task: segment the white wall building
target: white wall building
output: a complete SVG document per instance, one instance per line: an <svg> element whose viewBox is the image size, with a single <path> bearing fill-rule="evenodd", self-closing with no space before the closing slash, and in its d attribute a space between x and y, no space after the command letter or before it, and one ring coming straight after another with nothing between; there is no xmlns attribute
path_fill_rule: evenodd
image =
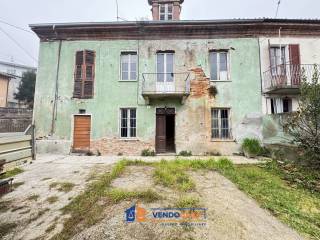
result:
<svg viewBox="0 0 320 240"><path fill-rule="evenodd" d="M288 37L281 35L281 37L259 37L261 62L262 82L262 92L263 114L272 114L296 111L298 107L299 89L302 79L304 70L309 81L311 80L314 69L314 64L320 64L320 44L319 46L320 37L311 36L313 37Z"/></svg>
<svg viewBox="0 0 320 240"><path fill-rule="evenodd" d="M7 107L20 107L17 100L16 101L13 94L17 92L23 73L28 71L32 71L36 72L37 69L35 67L14 63L12 62L0 61L0 72L4 72L12 75L16 78L12 78L9 83L8 94L8 98Z"/></svg>

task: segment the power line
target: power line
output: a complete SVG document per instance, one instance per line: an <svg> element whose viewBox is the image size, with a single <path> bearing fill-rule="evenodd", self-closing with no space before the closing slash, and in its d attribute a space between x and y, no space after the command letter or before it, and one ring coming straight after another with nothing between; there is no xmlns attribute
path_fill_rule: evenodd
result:
<svg viewBox="0 0 320 240"><path fill-rule="evenodd" d="M279 10L280 4L281 4L281 0L279 0L277 6L275 17L276 18L277 18Z"/></svg>
<svg viewBox="0 0 320 240"><path fill-rule="evenodd" d="M23 48L25 47L23 47L12 37L5 31L0 27L0 31L2 32L11 40L22 50L32 59L36 62L38 62L38 60L31 55L28 51Z"/></svg>
<svg viewBox="0 0 320 240"><path fill-rule="evenodd" d="M35 33L26 29L23 28L9 23L0 19L0 22L7 25L19 30L32 34L34 37L35 35Z"/></svg>

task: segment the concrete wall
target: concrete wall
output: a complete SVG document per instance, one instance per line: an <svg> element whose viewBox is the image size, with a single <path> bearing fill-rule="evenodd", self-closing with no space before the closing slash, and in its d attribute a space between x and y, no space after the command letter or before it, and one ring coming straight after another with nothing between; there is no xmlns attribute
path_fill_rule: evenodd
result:
<svg viewBox="0 0 320 240"><path fill-rule="evenodd" d="M54 122L54 131L51 135L52 117L58 56L58 42L42 42L40 48L39 68L37 77L34 112L34 119L36 126L36 137L45 141L38 141L39 144L43 143L42 149L46 152L49 147L48 141L56 141L56 146L61 142L70 149L72 141L73 115L78 113L80 109L86 109L86 113L92 115L92 129L91 136L93 149L102 149L101 153L112 154L124 153L129 154L139 154L141 149L149 147L153 148L155 140L155 112L157 107L176 107L176 139L177 151L184 150L191 150L196 154L218 150L223 153L231 153L238 150L235 142L249 134L260 138L260 129L251 130L247 126L256 124L256 115L261 114L261 98L260 91L261 87L259 61L259 47L257 39L242 38L238 39L177 40L124 41L120 40L108 41L62 41L60 68L58 78L58 89L57 116ZM156 51L161 50L175 50L175 72L185 72L198 66L204 71L204 75L209 76L208 51L215 49L230 49L231 81L223 82L210 82L218 88L217 98L210 98L207 94L194 98L190 96L184 104L177 100L162 99L147 105L141 94L142 73L156 72ZM75 51L88 49L96 51L96 60L94 98L85 100L72 99L73 89L73 78ZM211 141L210 133L211 129L211 107L222 107L231 108L231 115L233 134L234 139L230 141L216 142ZM137 139L129 142L119 138L119 107L137 107ZM139 52L139 81L125 82L120 82L120 51L133 51ZM200 76L194 73L192 77L193 81L202 81ZM206 79L208 86L210 79Z"/></svg>
<svg viewBox="0 0 320 240"><path fill-rule="evenodd" d="M288 52L288 44L299 44L300 48L300 58L301 64L320 64L320 47L319 43L320 39L319 37L281 37L281 39L277 37L270 38L266 37L260 37L259 39L261 60L261 69L262 73L268 70L270 66L269 45L281 45L286 47L286 51ZM271 113L270 100L267 99L271 96L265 95L262 98L262 110L264 114ZM287 97L292 98L292 107L293 111L296 111L298 107L298 95L273 95L274 98L281 97ZM289 56L287 53L286 58L286 62L289 62Z"/></svg>

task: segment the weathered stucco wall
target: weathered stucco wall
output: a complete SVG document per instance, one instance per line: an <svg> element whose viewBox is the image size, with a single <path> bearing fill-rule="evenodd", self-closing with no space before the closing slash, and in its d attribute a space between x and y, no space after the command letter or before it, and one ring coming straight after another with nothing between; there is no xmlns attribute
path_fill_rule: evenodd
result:
<svg viewBox="0 0 320 240"><path fill-rule="evenodd" d="M78 113L80 109L86 109L86 114L91 114L92 122L91 137L94 147L106 148L101 151L109 154L128 153L128 146L132 144L119 139L119 107L137 107L137 147L133 154L137 154L144 147L154 147L156 108L161 107L176 107L176 137L177 153L181 150L191 150L196 154L218 150L223 153L231 153L236 150L237 145L233 142L212 142L210 137L211 131L211 107L218 107L231 108L232 127L234 140L239 140L246 135L243 131L251 122L246 120L252 113L261 114L261 90L258 39L240 38L238 39L182 40L119 41L62 41L60 67L58 78L58 89L57 116L54 122L54 132L51 136L52 117L58 56L58 42L42 42L40 48L39 66L36 87L34 118L36 126L36 135L38 139L62 140L61 144L65 148L68 143L70 148L72 140L73 115ZM206 95L194 98L191 95L183 106L180 101L166 100L153 101L148 106L141 95L142 73L151 72L156 72L156 52L160 50L175 50L175 72L185 72L196 67L202 68L206 76L209 76L208 51L214 49L230 49L230 70L231 81L225 82L213 82L209 84L216 85L218 92L217 98L210 98ZM88 49L96 51L94 99L82 100L72 99L73 89L73 81L75 51ZM139 80L130 82L120 82L120 55L121 51L137 51L139 55ZM43 152L50 146L50 142L42 141L43 145L39 147ZM250 135L261 136L258 129L250 133ZM195 76L191 76L193 80L197 80ZM100 146L104 142L104 147ZM60 143L56 141L56 145Z"/></svg>

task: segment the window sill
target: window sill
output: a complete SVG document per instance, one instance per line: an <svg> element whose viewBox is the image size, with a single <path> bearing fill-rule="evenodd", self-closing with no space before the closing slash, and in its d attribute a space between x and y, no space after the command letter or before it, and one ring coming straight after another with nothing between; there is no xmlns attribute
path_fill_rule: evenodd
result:
<svg viewBox="0 0 320 240"><path fill-rule="evenodd" d="M88 100L95 99L93 97L89 97L79 98L73 97L70 99L80 101L84 100Z"/></svg>
<svg viewBox="0 0 320 240"><path fill-rule="evenodd" d="M235 142L235 139L211 139L211 142Z"/></svg>
<svg viewBox="0 0 320 240"><path fill-rule="evenodd" d="M121 138L120 136L120 141L139 141L139 139L137 138Z"/></svg>
<svg viewBox="0 0 320 240"><path fill-rule="evenodd" d="M137 82L139 80L118 80L118 82Z"/></svg>
<svg viewBox="0 0 320 240"><path fill-rule="evenodd" d="M232 82L232 80L210 80L210 82Z"/></svg>

